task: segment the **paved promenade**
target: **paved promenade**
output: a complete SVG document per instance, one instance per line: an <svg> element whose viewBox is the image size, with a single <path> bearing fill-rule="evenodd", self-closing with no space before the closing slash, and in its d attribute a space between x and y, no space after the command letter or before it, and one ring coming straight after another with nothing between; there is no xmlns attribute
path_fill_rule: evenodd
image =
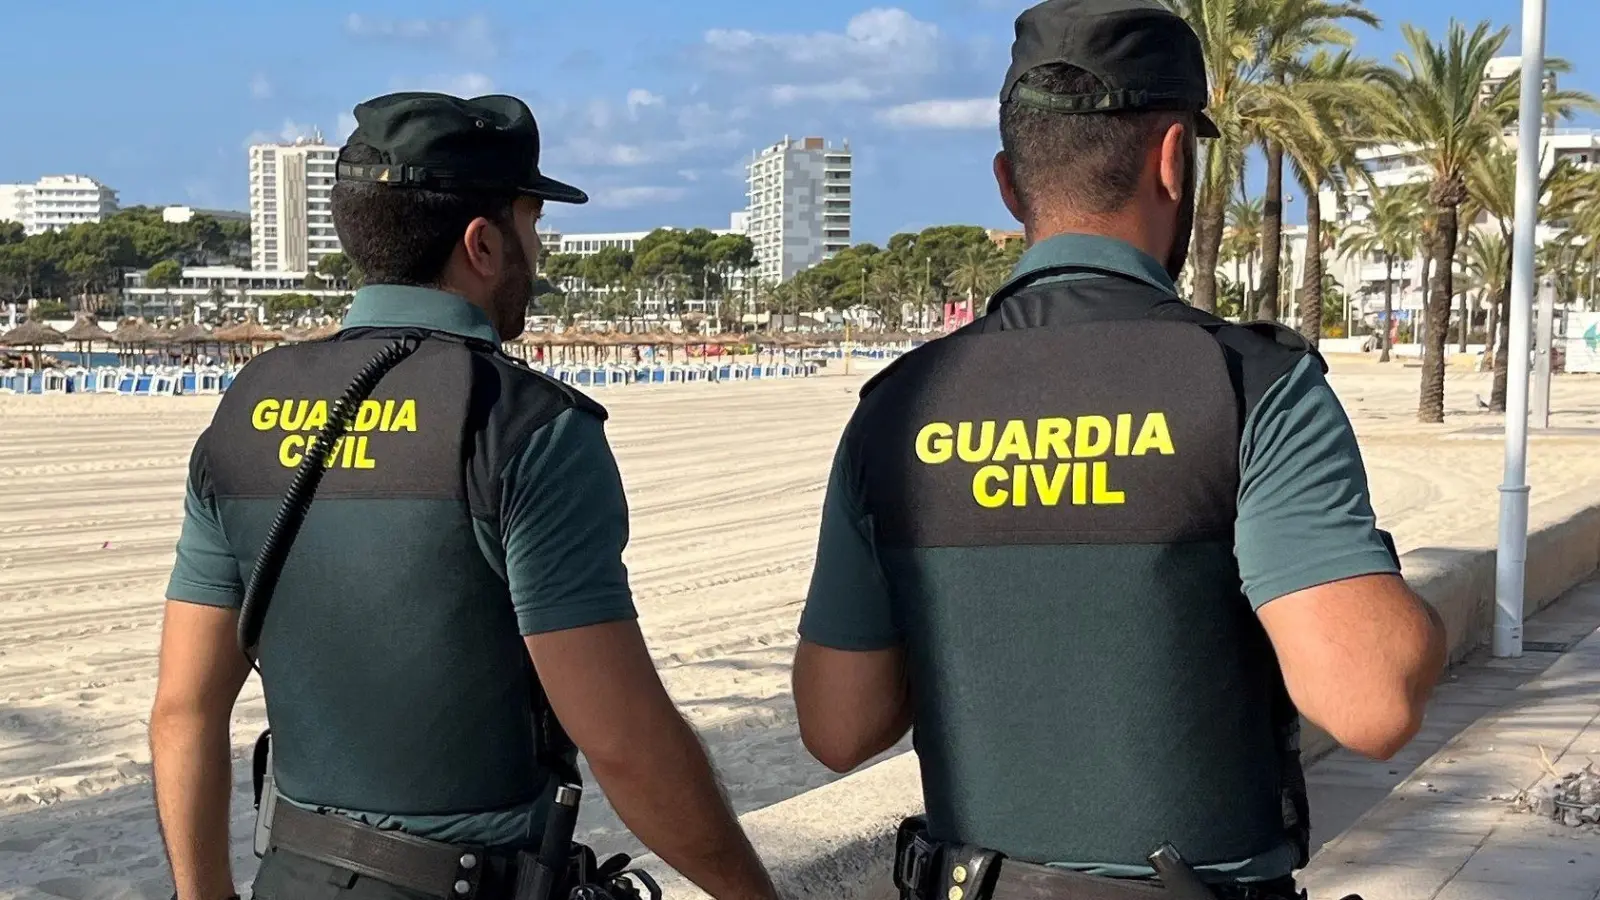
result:
<svg viewBox="0 0 1600 900"><path fill-rule="evenodd" d="M1354 892L1366 900L1594 900L1600 896L1600 832L1569 827L1513 808L1507 798L1600 760L1600 578L1581 585L1530 621L1525 629L1523 658L1499 661L1481 653L1453 671L1438 689L1419 738L1388 763L1375 763L1338 750L1308 771L1318 841L1326 841L1300 878L1313 900L1336 900Z"/></svg>

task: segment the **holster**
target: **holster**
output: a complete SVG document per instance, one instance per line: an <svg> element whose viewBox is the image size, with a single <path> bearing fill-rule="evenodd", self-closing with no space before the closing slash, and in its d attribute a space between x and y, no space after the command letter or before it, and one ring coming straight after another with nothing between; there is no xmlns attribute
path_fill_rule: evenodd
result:
<svg viewBox="0 0 1600 900"><path fill-rule="evenodd" d="M980 900L989 896L997 864L1001 858L1000 853L971 845L952 843L938 843L929 838L925 817L911 817L902 822L897 832L896 843L894 882L902 900L921 900L925 898L943 898L947 900Z"/></svg>
<svg viewBox="0 0 1600 900"><path fill-rule="evenodd" d="M544 897L536 874L541 867L535 855L524 851L517 854L516 865L517 876L510 900L646 900L662 900L660 886L643 870L627 868L632 859L625 854L617 854L600 863L591 847L573 842L569 855L567 870L556 878L548 895Z"/></svg>

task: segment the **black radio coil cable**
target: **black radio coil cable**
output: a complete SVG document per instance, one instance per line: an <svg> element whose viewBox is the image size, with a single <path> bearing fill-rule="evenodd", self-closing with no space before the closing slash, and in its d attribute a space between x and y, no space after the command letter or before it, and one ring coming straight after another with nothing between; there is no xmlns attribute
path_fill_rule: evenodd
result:
<svg viewBox="0 0 1600 900"><path fill-rule="evenodd" d="M268 605L296 536L302 524L326 469L325 463L335 443L351 425L357 411L385 375L418 348L420 339L408 336L390 345L365 364L333 406L326 423L304 455L258 555L242 600L238 628L239 646L259 674L256 652Z"/></svg>

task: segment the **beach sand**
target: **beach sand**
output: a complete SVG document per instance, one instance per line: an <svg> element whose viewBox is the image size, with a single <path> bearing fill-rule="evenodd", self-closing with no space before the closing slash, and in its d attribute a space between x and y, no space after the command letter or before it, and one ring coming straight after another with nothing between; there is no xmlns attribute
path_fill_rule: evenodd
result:
<svg viewBox="0 0 1600 900"><path fill-rule="evenodd" d="M171 892L153 812L145 729L154 687L162 594L180 522L188 450L215 408L215 398L74 397L0 397L0 897L106 900L127 897L166 898ZM613 413L608 428L631 500L632 542L626 556L645 632L668 689L703 735L739 812L757 809L835 778L807 756L798 741L788 689L788 664L813 552L823 488L837 436L853 407L862 376L835 375L789 382L620 388L595 392ZM1417 369L1336 359L1333 380L1361 435L1381 523L1394 532L1401 549L1493 542L1503 442L1491 435L1466 436L1499 420L1476 410L1475 393L1488 397L1488 375L1452 372L1447 390L1452 419L1442 428L1415 424ZM1600 495L1600 438L1540 437L1529 446L1534 519L1557 494ZM264 721L259 683L252 677L235 711L235 873L242 887L252 871L247 752ZM1554 401L1559 425L1600 425L1600 379L1559 378ZM638 850L591 780L580 827L601 852Z"/></svg>

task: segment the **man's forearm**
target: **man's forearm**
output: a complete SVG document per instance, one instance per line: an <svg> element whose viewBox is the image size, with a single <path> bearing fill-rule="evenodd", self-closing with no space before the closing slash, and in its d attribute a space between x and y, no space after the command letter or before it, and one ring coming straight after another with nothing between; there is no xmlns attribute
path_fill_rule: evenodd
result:
<svg viewBox="0 0 1600 900"><path fill-rule="evenodd" d="M199 714L156 714L152 716L150 732L158 817L179 900L222 900L235 892L231 871L229 836L229 812L232 777L228 721L211 721Z"/></svg>
<svg viewBox="0 0 1600 900"><path fill-rule="evenodd" d="M623 822L655 854L718 900L766 900L777 897L766 871L721 792L705 749L691 727L679 717L675 728L664 729L659 742L614 763L589 757L590 766Z"/></svg>

